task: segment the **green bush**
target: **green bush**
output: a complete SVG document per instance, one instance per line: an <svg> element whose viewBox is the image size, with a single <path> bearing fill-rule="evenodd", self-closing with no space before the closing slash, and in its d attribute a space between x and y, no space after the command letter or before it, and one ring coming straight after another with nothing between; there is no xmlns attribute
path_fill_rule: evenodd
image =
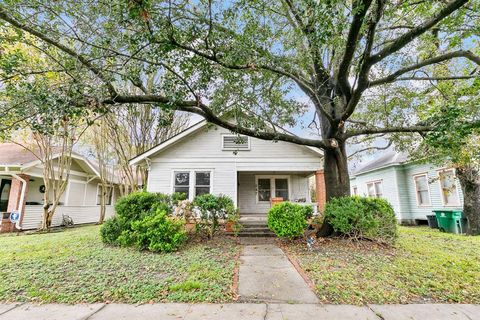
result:
<svg viewBox="0 0 480 320"><path fill-rule="evenodd" d="M182 197L177 194L169 195L158 193L153 193L142 191L129 194L119 199L115 205L116 216L106 221L100 230L102 239L104 243L125 246L131 246L136 244L136 235L133 229L134 222L142 221L154 214L159 210L168 214L172 214L174 203Z"/></svg>
<svg viewBox="0 0 480 320"><path fill-rule="evenodd" d="M227 196L223 195L216 196L212 194L205 194L197 196L192 203L200 213L200 219L196 226L198 231L209 238L213 237L215 232L218 228L219 224L218 220L227 218L227 217L236 213L236 210L232 199Z"/></svg>
<svg viewBox="0 0 480 320"><path fill-rule="evenodd" d="M156 252L169 252L177 250L180 246L184 244L187 239L187 235L184 226L184 222L181 220L169 217L167 213L158 209L157 208L156 212L148 214L142 219L132 223L132 232L129 238L138 249L143 250L147 249Z"/></svg>
<svg viewBox="0 0 480 320"><path fill-rule="evenodd" d="M335 198L331 200L326 204L324 214L326 219L333 227L336 232L355 238L366 238L380 242L393 243L397 237L397 223L394 211L392 207L386 200L382 199L368 197L348 196L347 197Z"/></svg>
<svg viewBox="0 0 480 320"><path fill-rule="evenodd" d="M160 209L168 212L172 212L171 196L159 193L153 193L144 191L140 191L122 197L116 202L115 207L116 215L129 224L133 221L136 221L142 218L146 213Z"/></svg>
<svg viewBox="0 0 480 320"><path fill-rule="evenodd" d="M118 244L117 240L120 235L122 232L123 226L120 219L116 216L113 217L105 220L100 230L101 238L103 242L109 244L114 245Z"/></svg>
<svg viewBox="0 0 480 320"><path fill-rule="evenodd" d="M302 236L308 224L307 221L307 217L312 215L312 209L313 208L289 202L282 202L275 205L268 211L268 227L279 237L285 237L291 239Z"/></svg>

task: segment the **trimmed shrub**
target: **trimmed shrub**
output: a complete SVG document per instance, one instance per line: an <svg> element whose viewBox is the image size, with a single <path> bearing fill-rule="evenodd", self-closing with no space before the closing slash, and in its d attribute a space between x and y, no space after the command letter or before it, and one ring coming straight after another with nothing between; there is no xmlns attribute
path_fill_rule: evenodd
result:
<svg viewBox="0 0 480 320"><path fill-rule="evenodd" d="M197 196L192 203L200 213L200 218L196 226L199 233L209 238L213 238L215 232L218 228L219 225L218 220L227 218L229 216L236 213L236 210L232 199L227 196L223 195L216 196L212 194L205 194Z"/></svg>
<svg viewBox="0 0 480 320"><path fill-rule="evenodd" d="M125 246L131 246L135 244L136 240L134 231L132 226L136 222L141 221L145 218L153 214L158 210L162 211L168 214L172 213L173 209L173 196L159 193L153 193L142 191L129 194L119 199L115 205L116 216L106 221L100 230L102 239L104 243ZM178 199L178 194L175 198Z"/></svg>
<svg viewBox="0 0 480 320"><path fill-rule="evenodd" d="M145 214L153 210L159 209L172 213L171 196L159 193L152 193L144 191L138 192L132 193L121 198L115 203L115 209L117 216L122 218L127 223L141 219Z"/></svg>
<svg viewBox="0 0 480 320"><path fill-rule="evenodd" d="M129 238L138 249L143 250L147 249L156 252L171 252L176 250L186 242L187 236L184 226L183 220L172 218L164 211L157 209L155 213L151 213L140 220L132 222L132 234Z"/></svg>
<svg viewBox="0 0 480 320"><path fill-rule="evenodd" d="M325 220L329 222L333 227L335 231L353 238L366 238L380 242L391 243L395 242L397 235L397 223L394 211L391 205L386 200L377 198L352 196L345 196L347 197L335 198L329 201L325 207Z"/></svg>
<svg viewBox="0 0 480 320"><path fill-rule="evenodd" d="M101 228L100 230L101 238L103 242L109 244L114 245L118 244L117 240L122 232L123 226L120 219L116 216L113 217L108 219L103 223Z"/></svg>
<svg viewBox="0 0 480 320"><path fill-rule="evenodd" d="M269 229L273 231L278 237L283 237L291 239L298 237L304 234L304 232L308 224L307 221L307 217L312 215L311 207L301 205L288 202L282 202L273 206L269 211L267 220ZM307 209L310 208L310 211Z"/></svg>

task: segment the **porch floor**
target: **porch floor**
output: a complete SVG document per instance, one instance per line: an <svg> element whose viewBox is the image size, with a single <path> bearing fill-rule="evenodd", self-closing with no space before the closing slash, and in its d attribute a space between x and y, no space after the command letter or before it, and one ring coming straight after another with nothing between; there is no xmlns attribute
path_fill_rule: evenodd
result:
<svg viewBox="0 0 480 320"><path fill-rule="evenodd" d="M267 220L267 214L265 213L240 213L240 222L247 222L251 221L266 222Z"/></svg>

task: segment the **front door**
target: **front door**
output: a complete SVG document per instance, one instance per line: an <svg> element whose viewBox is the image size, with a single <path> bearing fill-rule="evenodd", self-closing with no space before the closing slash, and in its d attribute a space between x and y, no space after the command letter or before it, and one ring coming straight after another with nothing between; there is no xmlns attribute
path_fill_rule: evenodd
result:
<svg viewBox="0 0 480 320"><path fill-rule="evenodd" d="M0 186L0 212L7 212L9 197L11 185L11 180L3 179L1 179Z"/></svg>

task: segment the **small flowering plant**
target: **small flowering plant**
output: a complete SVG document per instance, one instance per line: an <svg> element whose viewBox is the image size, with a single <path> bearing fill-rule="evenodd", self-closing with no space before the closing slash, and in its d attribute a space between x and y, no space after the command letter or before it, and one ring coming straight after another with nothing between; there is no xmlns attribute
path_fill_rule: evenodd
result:
<svg viewBox="0 0 480 320"><path fill-rule="evenodd" d="M211 194L203 194L195 198L193 202L195 209L198 209L200 218L197 224L197 231L211 239L213 237L219 226L219 219L226 219L235 213L236 209L231 198L227 196L223 195L216 196Z"/></svg>

